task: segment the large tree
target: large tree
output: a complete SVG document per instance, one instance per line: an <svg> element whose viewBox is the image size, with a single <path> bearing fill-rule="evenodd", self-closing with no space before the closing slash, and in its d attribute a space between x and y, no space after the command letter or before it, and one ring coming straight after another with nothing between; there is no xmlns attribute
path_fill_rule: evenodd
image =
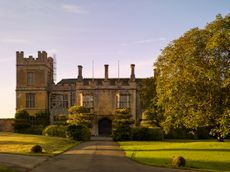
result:
<svg viewBox="0 0 230 172"><path fill-rule="evenodd" d="M166 132L172 127L176 128L184 127L195 131L198 127L203 127L208 126L212 128L212 133L220 137L224 137L229 133L230 123L228 123L230 116L229 112L230 100L230 83L229 79L230 73L230 15L225 16L224 19L221 15L217 15L215 20L207 25L204 29L194 28L190 30L178 39L171 42L162 52L155 64L157 75L156 79L157 87L157 105L163 108L164 119L161 124Z"/></svg>
<svg viewBox="0 0 230 172"><path fill-rule="evenodd" d="M153 101L153 97L156 97L156 87L155 78L153 77L148 78L144 79L141 83L140 92L140 97L142 108L145 109L152 107L154 103Z"/></svg>
<svg viewBox="0 0 230 172"><path fill-rule="evenodd" d="M143 123L145 127L146 123L150 126L156 126L160 127L160 122L162 118L161 108L156 104L157 100L156 91L156 78L154 77L150 77L152 78L147 78L142 81L140 89L140 98L142 107L144 110L144 112L142 113L142 117L141 126Z"/></svg>

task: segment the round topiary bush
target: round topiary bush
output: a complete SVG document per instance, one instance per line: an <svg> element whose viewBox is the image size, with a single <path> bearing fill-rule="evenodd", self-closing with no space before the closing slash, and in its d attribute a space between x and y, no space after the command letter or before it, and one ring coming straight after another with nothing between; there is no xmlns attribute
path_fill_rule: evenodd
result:
<svg viewBox="0 0 230 172"><path fill-rule="evenodd" d="M39 145L35 145L31 148L31 152L34 153L42 153L42 147Z"/></svg>
<svg viewBox="0 0 230 172"><path fill-rule="evenodd" d="M186 160L181 156L175 156L177 157L173 157L172 162L172 166L175 167L184 167L186 163Z"/></svg>

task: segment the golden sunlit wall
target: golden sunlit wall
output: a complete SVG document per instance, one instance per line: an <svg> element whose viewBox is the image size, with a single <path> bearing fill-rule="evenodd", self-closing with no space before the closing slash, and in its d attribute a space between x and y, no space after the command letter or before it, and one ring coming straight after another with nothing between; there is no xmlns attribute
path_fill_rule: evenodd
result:
<svg viewBox="0 0 230 172"><path fill-rule="evenodd" d="M52 75L53 71L53 61L51 57L47 57L47 53L45 51L41 52L39 50L38 54L38 58L34 58L30 56L29 58L25 58L23 52L17 52L16 55L17 64L16 65L16 110L21 109L25 109L30 115L34 115L36 112L43 111L47 111L49 106L48 102L48 98L49 86L53 81ZM28 99L27 94L32 94L34 95L33 100L29 100L34 104L30 107L28 107Z"/></svg>
<svg viewBox="0 0 230 172"><path fill-rule="evenodd" d="M20 91L21 92L17 92L16 97L17 95L17 109L15 110L22 109L26 109L27 111L30 115L34 115L36 112L43 111L47 111L48 109L48 96L46 91L34 91L26 92L28 91L24 92ZM26 94L28 93L34 93L35 95L35 107L31 108L27 108L26 105Z"/></svg>

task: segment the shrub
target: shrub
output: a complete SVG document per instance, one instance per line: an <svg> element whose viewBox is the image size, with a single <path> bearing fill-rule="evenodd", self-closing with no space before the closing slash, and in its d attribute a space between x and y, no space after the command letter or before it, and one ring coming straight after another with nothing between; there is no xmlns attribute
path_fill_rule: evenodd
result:
<svg viewBox="0 0 230 172"><path fill-rule="evenodd" d="M49 125L49 119L50 115L49 112L44 111L40 111L36 113L35 116L34 124L37 125L43 125L44 127L48 125Z"/></svg>
<svg viewBox="0 0 230 172"><path fill-rule="evenodd" d="M54 121L66 121L68 119L66 115L64 114L58 114L60 115L55 115L54 117Z"/></svg>
<svg viewBox="0 0 230 172"><path fill-rule="evenodd" d="M125 124L123 124L119 125L116 129L113 129L113 140L116 141L124 141L131 140L132 137L131 132L131 127L129 125Z"/></svg>
<svg viewBox="0 0 230 172"><path fill-rule="evenodd" d="M156 116L156 114L151 110L148 109L146 110L142 113L142 117L141 121L140 126L143 127L147 128L156 126L155 123L157 123L155 118L154 120L154 116Z"/></svg>
<svg viewBox="0 0 230 172"><path fill-rule="evenodd" d="M24 133L28 134L41 135L44 128L44 126L42 125L35 125L33 126L32 126L24 130Z"/></svg>
<svg viewBox="0 0 230 172"><path fill-rule="evenodd" d="M15 122L14 126L15 132L20 133L25 133L26 130L31 127L30 121L30 117L27 111L23 109L20 109L16 111L15 118Z"/></svg>
<svg viewBox="0 0 230 172"><path fill-rule="evenodd" d="M68 126L66 131L67 137L71 138L78 141L89 141L91 136L91 134L90 130L87 126L80 124L76 125L70 125Z"/></svg>
<svg viewBox="0 0 230 172"><path fill-rule="evenodd" d="M136 128L132 128L132 140L138 141L142 141L159 140L163 140L163 135L162 130L158 127L150 128L138 127L134 127Z"/></svg>
<svg viewBox="0 0 230 172"><path fill-rule="evenodd" d="M63 114L58 114L60 115L55 115L54 118L53 124L60 125L66 125L67 123L68 118L67 115Z"/></svg>
<svg viewBox="0 0 230 172"><path fill-rule="evenodd" d="M209 134L211 129L207 127L199 127L197 130L197 138L200 139L210 139L211 138L210 134Z"/></svg>
<svg viewBox="0 0 230 172"><path fill-rule="evenodd" d="M68 124L73 125L71 124L76 125L84 125L90 128L92 128L92 122L95 117L96 116L92 113L90 113L90 108L86 108L82 106L73 106L69 108L69 112L70 112L67 122Z"/></svg>
<svg viewBox="0 0 230 172"><path fill-rule="evenodd" d="M185 128L172 128L169 132L169 133L165 135L165 138L170 139L210 139L211 137L209 133L210 131L210 127L198 127L196 131L192 131Z"/></svg>
<svg viewBox="0 0 230 172"><path fill-rule="evenodd" d="M165 135L165 138L168 139L195 139L198 137L192 133L188 130L184 128L178 128L174 129L174 128L170 130L168 134Z"/></svg>
<svg viewBox="0 0 230 172"><path fill-rule="evenodd" d="M131 140L132 136L132 133L131 126L134 122L135 121L131 119L131 117L129 109L117 109L115 114L114 117L112 125L113 129L112 132L114 142L115 141L120 141Z"/></svg>
<svg viewBox="0 0 230 172"><path fill-rule="evenodd" d="M121 108L116 110L116 114L126 114L124 115L130 114L130 110L126 108Z"/></svg>
<svg viewBox="0 0 230 172"><path fill-rule="evenodd" d="M31 148L31 152L34 153L42 153L42 147L39 145L35 145Z"/></svg>
<svg viewBox="0 0 230 172"><path fill-rule="evenodd" d="M69 112L72 113L90 113L90 109L82 106L73 106L69 108Z"/></svg>
<svg viewBox="0 0 230 172"><path fill-rule="evenodd" d="M25 110L17 110L16 114L15 115L15 122L14 129L15 127L15 132L19 133L34 134L42 134L42 132L43 128L49 124L49 113L47 112L42 112L44 111L37 112L34 116L30 116L28 112Z"/></svg>
<svg viewBox="0 0 230 172"><path fill-rule="evenodd" d="M174 167L184 167L186 163L186 160L181 156L176 156L178 157L173 157L172 162L171 166L172 165Z"/></svg>
<svg viewBox="0 0 230 172"><path fill-rule="evenodd" d="M63 137L65 138L66 136L66 126L62 125L51 125L47 126L43 131L42 134L46 136L50 136Z"/></svg>
<svg viewBox="0 0 230 172"><path fill-rule="evenodd" d="M17 110L15 115L15 119L22 119L29 120L30 117L28 112L27 111L23 109L18 109L20 110Z"/></svg>
<svg viewBox="0 0 230 172"><path fill-rule="evenodd" d="M26 130L30 128L31 126L31 124L29 123L30 122L24 119L16 119L15 122L14 126L15 132L20 133L26 133Z"/></svg>

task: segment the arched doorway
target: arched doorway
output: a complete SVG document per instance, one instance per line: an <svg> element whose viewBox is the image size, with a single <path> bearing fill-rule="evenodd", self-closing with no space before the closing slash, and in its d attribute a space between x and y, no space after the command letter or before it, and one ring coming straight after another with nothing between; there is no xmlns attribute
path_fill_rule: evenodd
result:
<svg viewBox="0 0 230 172"><path fill-rule="evenodd" d="M106 118L101 118L103 119L99 120L98 124L98 128L99 132L98 130L99 135L102 135L107 136L112 134L112 121L110 119Z"/></svg>

